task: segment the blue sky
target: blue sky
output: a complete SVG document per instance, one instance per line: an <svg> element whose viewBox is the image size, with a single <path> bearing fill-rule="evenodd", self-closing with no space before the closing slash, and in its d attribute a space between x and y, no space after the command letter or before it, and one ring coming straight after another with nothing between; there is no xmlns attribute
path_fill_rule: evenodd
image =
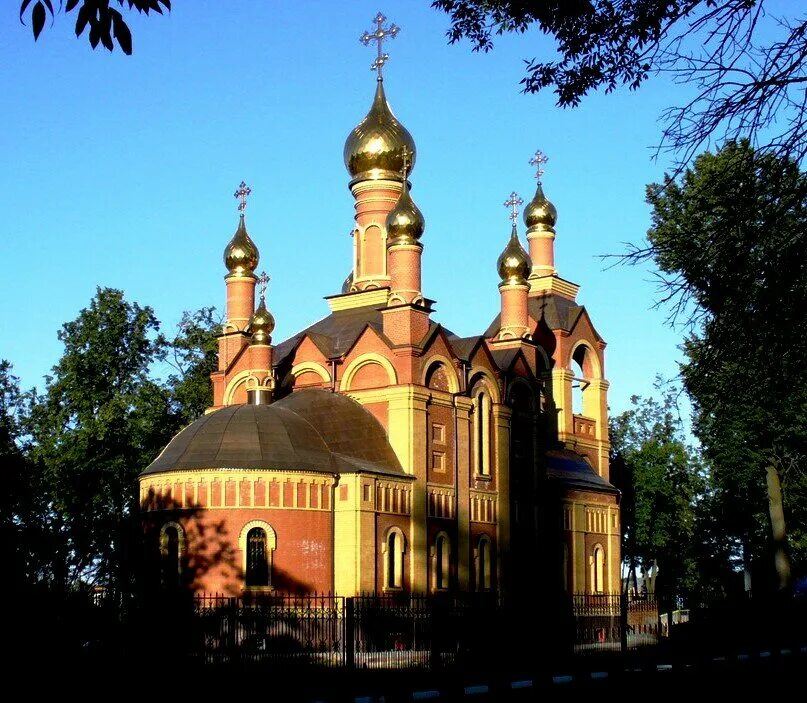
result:
<svg viewBox="0 0 807 703"><path fill-rule="evenodd" d="M651 161L661 110L683 97L680 88L656 78L638 91L589 96L577 110L556 109L551 93L524 96L518 88L526 57L547 56L553 47L539 35L503 37L490 54L473 54L468 45L446 45L448 18L421 0L280 2L279 0L177 1L171 16L132 20L135 55L94 51L73 36L71 17L58 16L36 44L17 20L16 2L4 2L0 15L0 87L3 127L0 131L0 210L3 216L0 256L5 265L0 298L0 357L11 360L25 387L38 384L62 353L56 330L90 301L97 285L122 288L129 299L153 306L167 333L172 334L183 310L224 303L222 251L238 224L234 189L243 178L252 187L247 226L261 253L261 266L270 274L269 306L277 320L276 342L328 313L322 297L337 292L350 268L353 207L341 154L345 138L368 110L374 88L371 50L357 40L379 8L403 29L390 45L385 84L392 109L415 137L418 149L412 195L425 216L423 292L438 303L434 318L462 336L482 332L499 309L495 262L510 233L504 199L514 189L527 201L534 190L533 170L526 162L538 147L549 155L543 186L559 210L555 259L561 275L582 285L579 297L608 343L606 366L612 412L627 408L631 394L650 394L655 374L675 375L681 335L665 326L665 313L651 309L655 289L648 269L606 268L599 255L623 251L623 241L641 241L650 223L643 187L661 178L667 163Z"/></svg>

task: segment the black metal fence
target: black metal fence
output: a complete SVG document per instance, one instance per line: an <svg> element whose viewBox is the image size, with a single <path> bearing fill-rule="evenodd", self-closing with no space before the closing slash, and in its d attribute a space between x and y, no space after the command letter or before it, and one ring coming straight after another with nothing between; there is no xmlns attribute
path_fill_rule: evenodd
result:
<svg viewBox="0 0 807 703"><path fill-rule="evenodd" d="M589 594L577 594L572 597L572 611L575 625L574 650L576 654L635 651L641 648L656 645L666 633L661 623L658 603L653 597L633 598L625 595Z"/></svg>
<svg viewBox="0 0 807 703"><path fill-rule="evenodd" d="M272 662L290 666L375 669L448 669L500 658L540 656L548 649L558 655L568 643L568 654L627 651L658 643L659 634L658 615L654 600L632 601L618 595L576 595L564 604L552 604L552 611L565 606L567 618L560 620L570 632L558 632L552 628L540 602L528 604L529 608L515 608L490 595L437 596L409 594L366 595L345 597L323 594L306 596L267 594L241 598L216 595L199 596L194 599L189 644L192 656L206 663Z"/></svg>

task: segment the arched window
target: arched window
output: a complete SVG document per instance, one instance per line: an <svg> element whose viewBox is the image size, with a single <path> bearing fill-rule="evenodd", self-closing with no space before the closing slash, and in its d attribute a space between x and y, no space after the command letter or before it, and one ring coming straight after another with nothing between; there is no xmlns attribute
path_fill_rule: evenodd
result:
<svg viewBox="0 0 807 703"><path fill-rule="evenodd" d="M433 589L437 591L448 590L450 586L450 541L446 534L441 532L436 536L434 546L432 550L432 557Z"/></svg>
<svg viewBox="0 0 807 703"><path fill-rule="evenodd" d="M605 589L604 586L605 559L605 555L603 547L598 544L594 547L590 563L591 575L591 585L593 593L603 593Z"/></svg>
<svg viewBox="0 0 807 703"><path fill-rule="evenodd" d="M265 530L259 527L254 527L247 533L247 555L246 578L246 586L250 587L270 585L270 575L267 536Z"/></svg>
<svg viewBox="0 0 807 703"><path fill-rule="evenodd" d="M384 587L388 590L394 590L403 588L403 572L404 564L403 557L405 550L405 544L403 532L398 527L391 527L387 533L384 543L383 551L384 561Z"/></svg>
<svg viewBox="0 0 807 703"><path fill-rule="evenodd" d="M276 534L269 524L259 520L248 522L242 529L239 538L239 544L243 557L243 565L244 583L247 588L269 588L272 584L272 571L273 553L276 546Z"/></svg>
<svg viewBox="0 0 807 703"><path fill-rule="evenodd" d="M174 522L168 522L160 529L161 581L164 587L168 589L176 589L180 586L182 568L181 561L184 549L184 533L181 526Z"/></svg>
<svg viewBox="0 0 807 703"><path fill-rule="evenodd" d="M476 587L477 591L490 591L492 582L492 551L490 538L484 535L478 541L475 558L476 564Z"/></svg>
<svg viewBox="0 0 807 703"><path fill-rule="evenodd" d="M583 367L583 363L586 352L586 347L581 345L577 347L572 357L571 370L573 374L572 385L572 412L576 415L584 415L584 394L587 383Z"/></svg>
<svg viewBox="0 0 807 703"><path fill-rule="evenodd" d="M484 387L480 386L474 395L473 419L472 423L474 459L473 463L475 475L485 477L490 476L490 419L492 406L489 394Z"/></svg>
<svg viewBox="0 0 807 703"><path fill-rule="evenodd" d="M570 362L570 368L574 377L572 383L572 409L574 414L583 415L589 417L595 417L597 410L597 398L591 384L593 380L601 378L599 361L593 349L585 343L580 343L574 348Z"/></svg>

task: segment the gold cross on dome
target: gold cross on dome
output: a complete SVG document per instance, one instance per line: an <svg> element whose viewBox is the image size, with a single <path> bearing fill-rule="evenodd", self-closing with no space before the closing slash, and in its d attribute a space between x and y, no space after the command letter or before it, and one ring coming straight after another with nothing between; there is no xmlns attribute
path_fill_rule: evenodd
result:
<svg viewBox="0 0 807 703"><path fill-rule="evenodd" d="M382 70L384 65L389 59L389 55L383 52L382 48L383 42L387 37L394 38L399 33L400 29L397 25L393 24L385 28L383 25L387 18L380 11L373 20L377 26L373 31L365 31L360 38L361 43L367 46L372 41L377 42L377 56L371 65L371 69L377 72L379 81L382 79Z"/></svg>
<svg viewBox="0 0 807 703"><path fill-rule="evenodd" d="M265 295L268 283L270 281L270 277L263 270L258 278L259 289L260 291L260 296L261 300L265 300Z"/></svg>
<svg viewBox="0 0 807 703"><path fill-rule="evenodd" d="M408 175L411 164L412 151L406 146L404 146L402 152L402 175L404 180L406 180Z"/></svg>
<svg viewBox="0 0 807 703"><path fill-rule="evenodd" d="M234 192L234 197L240 200L238 207L239 212L243 213L245 211L247 203L247 198L252 192L250 187L243 181L239 185L238 189Z"/></svg>
<svg viewBox="0 0 807 703"><path fill-rule="evenodd" d="M535 176L538 183L540 184L544 171L542 167L549 159L541 150L537 150L532 158L529 160L529 164L536 167L536 171Z"/></svg>
<svg viewBox="0 0 807 703"><path fill-rule="evenodd" d="M511 208L511 213L509 216L514 226L518 217L518 208L523 204L523 200L518 195L514 190L504 204L505 207Z"/></svg>

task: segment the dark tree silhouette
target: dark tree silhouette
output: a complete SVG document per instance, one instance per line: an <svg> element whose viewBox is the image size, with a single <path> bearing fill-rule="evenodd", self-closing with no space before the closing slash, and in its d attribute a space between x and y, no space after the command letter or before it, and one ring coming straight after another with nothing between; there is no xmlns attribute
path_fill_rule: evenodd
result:
<svg viewBox="0 0 807 703"><path fill-rule="evenodd" d="M799 159L807 153L807 120L805 110L807 79L803 64L807 51L807 18L772 17L766 13L765 0L536 0L434 0L432 6L449 14L452 24L447 36L452 43L468 38L475 51L491 51L495 35L527 32L532 29L555 39L558 58L528 60L523 84L525 93L554 88L559 106L576 106L589 92L603 88L607 93L621 86L637 89L651 75L664 74L695 89L693 97L685 104L669 108L663 115L664 130L658 149L675 153L683 165L711 143L746 137L754 144Z"/></svg>
<svg viewBox="0 0 807 703"><path fill-rule="evenodd" d="M659 269L660 303L671 309L671 322L684 322L688 333L683 346L686 361L680 366L684 386L694 404L694 429L713 472L715 503L722 505L722 521L748 558L764 556L764 565L772 565L769 519L773 517L774 538L781 545L784 540L782 509L787 515L788 546L797 571L807 569L807 519L803 499L807 486L804 469L807 441L807 355L799 337L807 319L807 270L804 265L804 252L807 247L807 176L795 161L754 150L747 141L731 142L716 153L701 154L679 180L666 176L663 183L648 185L647 200L652 208L652 225L645 245L632 247L622 260L629 263L653 262ZM770 468L774 473L773 494L766 491L766 472ZM786 477L782 497L778 492Z"/></svg>
<svg viewBox="0 0 807 703"><path fill-rule="evenodd" d="M122 14L114 5L143 13L147 15L152 12L162 14L164 10L170 11L171 5L170 0L59 0L58 6L53 0L22 0L20 7L20 19L23 23L29 17L34 38L38 39L45 26L49 14L53 23L57 13L63 10L65 14L75 13L75 31L77 38L88 31L88 41L94 49L101 44L111 52L116 44L129 56L132 52L132 38L130 30Z"/></svg>

